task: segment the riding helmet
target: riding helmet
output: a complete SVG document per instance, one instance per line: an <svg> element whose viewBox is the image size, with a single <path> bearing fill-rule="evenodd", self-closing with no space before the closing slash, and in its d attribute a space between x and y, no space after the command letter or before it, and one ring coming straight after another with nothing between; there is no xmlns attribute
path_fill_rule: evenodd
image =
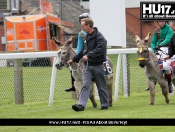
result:
<svg viewBox="0 0 175 132"><path fill-rule="evenodd" d="M88 13L84 13L80 15L79 18L79 22L81 22L81 19L86 18L90 18L90 15Z"/></svg>

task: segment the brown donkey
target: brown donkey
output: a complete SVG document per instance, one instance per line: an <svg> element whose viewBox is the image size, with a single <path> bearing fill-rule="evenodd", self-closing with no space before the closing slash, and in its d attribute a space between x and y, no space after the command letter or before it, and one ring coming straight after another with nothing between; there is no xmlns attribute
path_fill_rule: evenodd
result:
<svg viewBox="0 0 175 132"><path fill-rule="evenodd" d="M139 66L142 68L144 68L146 76L147 76L147 83L150 90L150 105L154 105L155 93L155 87L156 83L160 83L159 84L162 90L162 94L164 95L166 103L168 104L169 103L168 90L168 85L167 81L164 77L159 66L158 61L159 61L155 53L152 51L148 49L148 42L151 35L150 31L147 36L144 40L140 40L140 37L136 35L135 36L135 40L137 44L138 49L137 53L138 55ZM172 79L174 85L175 83L175 79L173 74Z"/></svg>
<svg viewBox="0 0 175 132"><path fill-rule="evenodd" d="M78 99L81 90L82 88L82 72L83 64L82 62L77 63L75 62L71 63L71 65L68 65L67 62L68 60L73 58L76 54L75 52L70 45L74 39L74 37L70 37L72 38L67 41L68 42L62 43L54 37L53 38L54 43L58 45L59 48L57 56L57 61L55 67L56 65L57 69L62 69L62 65L63 66L69 67L72 72L72 75L75 80L74 82L75 90L76 88L77 97ZM109 71L111 73L105 76L108 90L109 102L109 106L112 107L112 93L113 77L112 68L113 68L111 60L107 57L108 64L107 62L105 66ZM92 103L94 108L98 107L94 97L94 93L93 90L94 90L93 86L94 86L92 81L92 86L91 91L89 97Z"/></svg>

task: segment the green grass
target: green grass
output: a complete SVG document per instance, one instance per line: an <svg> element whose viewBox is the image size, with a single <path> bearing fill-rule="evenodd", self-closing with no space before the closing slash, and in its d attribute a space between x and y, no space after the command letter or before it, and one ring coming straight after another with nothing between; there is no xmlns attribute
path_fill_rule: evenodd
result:
<svg viewBox="0 0 175 132"><path fill-rule="evenodd" d="M139 67L136 59L138 55L129 55L130 89L130 97L123 97L122 83L122 67L120 77L119 99L113 103L113 107L105 111L99 111L100 103L98 100L98 108L94 110L89 100L86 108L84 112L74 112L70 107L78 101L72 99L72 94L64 91L65 87L70 87L70 73L67 68L63 68L63 70L57 70L53 106L48 107L50 84L52 67L23 67L23 79L24 105L15 105L14 100L14 74L13 67L6 67L0 68L1 91L0 94L0 118L66 118L175 118L174 110L175 102L174 96L170 96L170 104L167 105L164 98L158 85L156 86L156 90L155 105L152 106L148 105L150 99L149 92L145 92L146 84L146 78L143 69ZM48 126L37 127L31 126L32 127L20 126L0 126L0 132L66 132L108 132L148 132L146 131L155 132L165 132L163 131L171 132L175 132L175 127L155 126L156 127L134 126L108 126L88 126L90 127L82 126L75 126L77 127L69 126L52 126L54 127ZM114 81L115 79L116 68L117 60L118 55L109 55L113 63L114 67ZM114 90L114 84L113 87Z"/></svg>
<svg viewBox="0 0 175 132"><path fill-rule="evenodd" d="M76 112L71 109L72 104L78 103L76 100L61 100L55 101L52 107L48 107L48 102L40 102L26 103L23 105L8 105L0 107L0 118L57 118L112 118L151 118L149 119L156 118L175 118L174 110L175 100L173 96L170 96L170 104L166 104L163 97L161 93L157 93L155 101L155 105L151 106L147 104L149 104L149 96L147 92L138 95L129 97L119 97L118 101L115 101L113 107L103 111L99 110L100 106L100 102L97 100L98 108L94 109L91 104L90 99L87 105L85 111L81 112ZM174 132L175 127L149 126L107 126L87 126L89 127L83 126L58 126L36 127L30 126L32 127L22 126L1 126L0 129L1 132L17 132L15 131L22 132L33 132L37 131L42 132L58 132L56 131L65 132L83 132L81 131L90 132L100 132L98 131L107 132L132 132L130 131L144 132L148 131L155 132L159 131L162 132L166 131L170 132Z"/></svg>

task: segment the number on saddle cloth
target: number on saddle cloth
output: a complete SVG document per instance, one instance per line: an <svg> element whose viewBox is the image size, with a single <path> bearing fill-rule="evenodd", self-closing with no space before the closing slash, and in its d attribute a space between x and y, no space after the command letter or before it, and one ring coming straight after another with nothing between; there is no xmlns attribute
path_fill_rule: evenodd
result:
<svg viewBox="0 0 175 132"><path fill-rule="evenodd" d="M105 60L107 61L103 62L104 71L104 75L107 76L109 74L113 73L112 69L108 62L108 60ZM94 77L92 77L92 81L94 81Z"/></svg>
<svg viewBox="0 0 175 132"><path fill-rule="evenodd" d="M107 76L109 74L113 73L111 66L110 67L109 63L107 59L104 63L103 61L104 73L104 75Z"/></svg>

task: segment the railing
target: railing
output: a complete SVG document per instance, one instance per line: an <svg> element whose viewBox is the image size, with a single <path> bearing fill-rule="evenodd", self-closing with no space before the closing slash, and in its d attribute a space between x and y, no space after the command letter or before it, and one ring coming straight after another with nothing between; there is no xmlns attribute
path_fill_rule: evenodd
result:
<svg viewBox="0 0 175 132"><path fill-rule="evenodd" d="M29 58L50 58L54 57L54 60L52 64L52 67L43 67L38 66L30 67L21 67L18 62L17 60L13 69L13 70L5 65L0 64L0 66L2 66L0 70L1 74L0 73L1 77L2 84L1 82L0 104L4 104L6 102L10 103L13 99L13 95L19 97L18 89L23 89L23 88L19 88L19 83L20 85L21 83L20 87L24 87L24 92L24 96L21 95L20 98L24 98L24 102L43 101L48 99L48 93L49 95L49 105L50 107L53 103L53 99L64 99L68 98L70 99L72 97L66 97L69 95L66 93L61 93L65 90L59 88L63 87L62 88L68 87L65 85L71 85L67 83L67 81L69 77L67 76L69 71L68 69L62 70L57 74L56 73L57 71L55 65L57 52L53 51L48 51L50 52L41 52L19 53L6 53L0 54L0 61L1 59L3 64L6 61L2 61L11 59L18 60ZM140 78L135 77L132 75L131 78L126 78L127 74L129 74L130 73L125 71L133 69L132 70L131 75L135 69L135 65L137 61L134 57L131 61L134 61L134 65L129 68L130 69L126 69L130 62L129 61L131 60L127 59L126 55L136 54L137 48L127 48L125 49L108 49L106 54L114 56L111 59L113 63L114 67L113 69L114 77L114 100L117 100L118 98L119 93L123 93L124 96L129 96L130 92L130 85L125 85L131 82L133 86L134 81L138 82L136 83L141 82L136 79L142 79ZM133 87L135 92L139 90L139 86L134 85ZM118 88L121 87L121 81L123 85L122 89ZM15 89L16 93L14 94L13 92L14 87ZM14 83L11 84L11 80L14 80ZM16 75L19 71L20 75ZM31 78L35 78L32 82ZM49 84L50 86L50 92L48 91L49 89ZM124 71L121 74L120 71ZM141 68L140 69L140 71L143 71ZM23 71L20 72L21 68ZM23 83L25 84L23 86L22 83ZM137 70L137 74L138 72L139 70ZM65 80L66 78L66 82L65 84ZM22 94L23 92L19 92ZM23 77L21 77L22 74ZM20 81L20 83L17 82ZM141 73L144 74L143 72ZM12 74L15 73L14 75ZM22 73L24 74L23 76ZM139 76L141 75L140 73ZM145 89L144 87L143 90Z"/></svg>

